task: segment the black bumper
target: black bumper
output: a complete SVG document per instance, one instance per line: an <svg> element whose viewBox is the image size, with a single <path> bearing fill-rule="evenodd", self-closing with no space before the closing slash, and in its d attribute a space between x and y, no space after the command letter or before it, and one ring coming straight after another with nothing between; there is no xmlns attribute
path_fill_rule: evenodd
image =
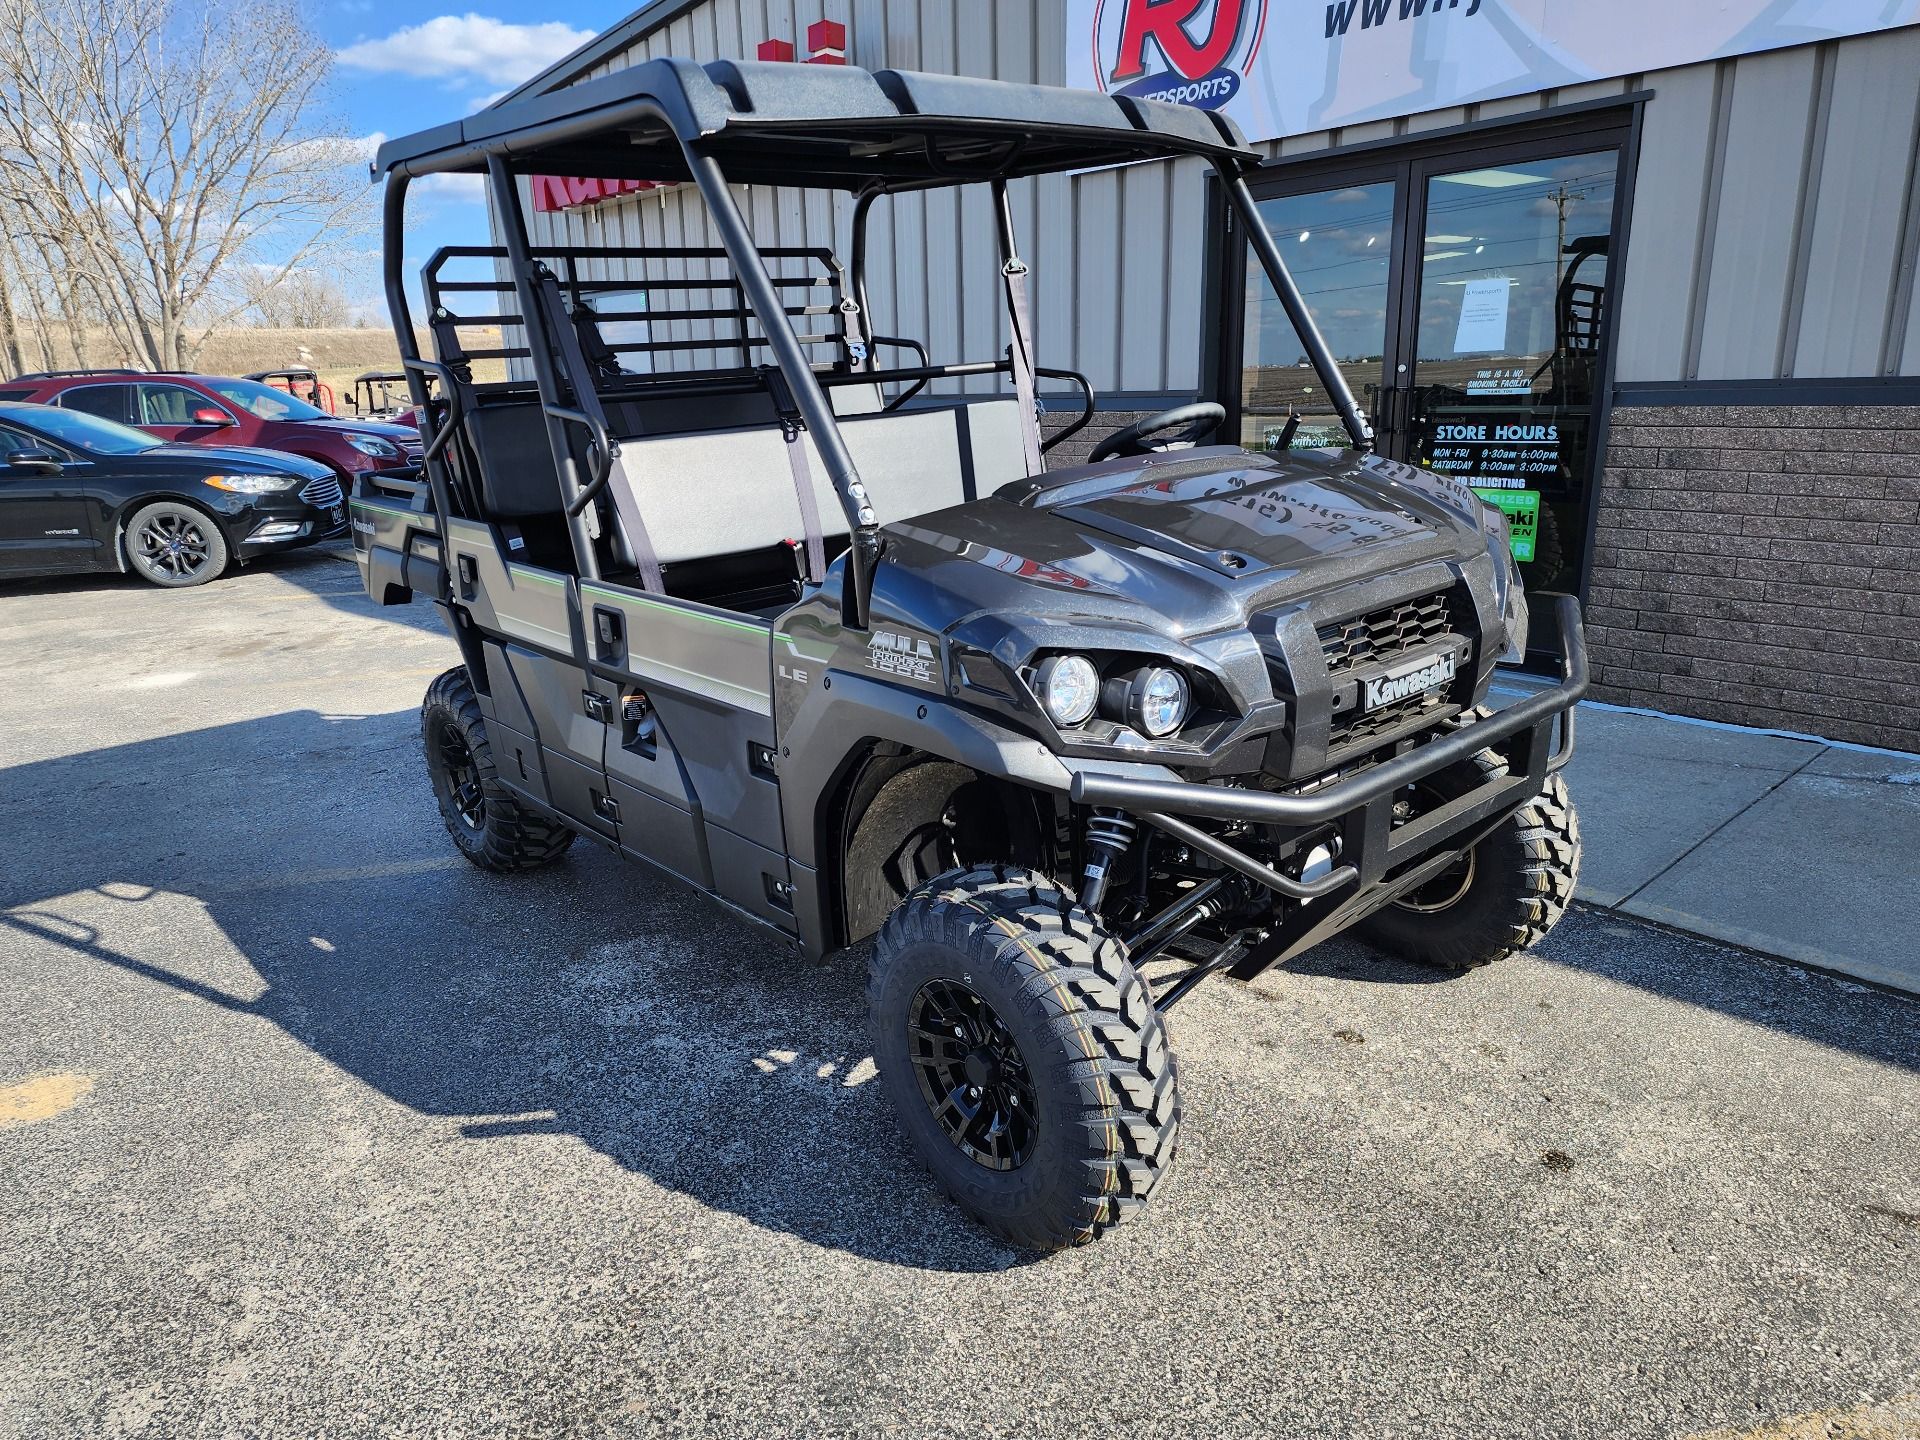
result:
<svg viewBox="0 0 1920 1440"><path fill-rule="evenodd" d="M1579 603L1564 595L1556 604L1565 650L1562 682L1501 711L1313 793L1286 795L1197 783L1137 779L1087 770L1074 774L1070 797L1079 804L1122 808L1214 856L1223 863L1291 900L1317 901L1351 889L1381 888L1380 904L1416 882L1434 863L1452 856L1543 789L1548 776L1570 760L1574 741L1573 705L1588 691L1589 671ZM1274 871L1176 817L1227 819L1299 831L1337 824L1341 838L1341 866L1307 885ZM1396 794L1412 783L1455 765L1490 747L1504 751L1509 772L1406 824L1394 827L1391 814Z"/></svg>

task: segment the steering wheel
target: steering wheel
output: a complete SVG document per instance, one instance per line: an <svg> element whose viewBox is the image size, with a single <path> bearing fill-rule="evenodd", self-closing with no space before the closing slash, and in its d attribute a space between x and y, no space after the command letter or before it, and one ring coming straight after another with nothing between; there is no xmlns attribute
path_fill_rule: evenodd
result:
<svg viewBox="0 0 1920 1440"><path fill-rule="evenodd" d="M1093 448L1087 463L1095 463L1118 456L1139 456L1157 451L1190 447L1213 433L1226 419L1226 411L1222 404L1198 401L1146 417L1108 436ZM1158 445L1145 444L1147 437L1183 426L1178 436Z"/></svg>

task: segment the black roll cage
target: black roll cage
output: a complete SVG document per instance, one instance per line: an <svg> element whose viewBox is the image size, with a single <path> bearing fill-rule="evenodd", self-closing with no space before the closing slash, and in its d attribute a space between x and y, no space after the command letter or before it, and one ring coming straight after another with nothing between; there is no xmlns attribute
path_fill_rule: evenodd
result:
<svg viewBox="0 0 1920 1440"><path fill-rule="evenodd" d="M648 160L638 145L582 148L644 125L656 150L698 188L732 269L734 287L759 326L845 513L850 541L841 607L844 624L865 629L873 572L885 542L825 390L831 385L914 382L897 407L934 379L1014 371L1018 360L933 366L918 342L873 336L857 369L836 376L816 373L732 190L720 151L744 162L748 182L854 192L851 300L867 316L867 220L874 201L886 195L986 182L993 190L1003 265L1018 266L1008 179L1087 166L1201 156L1207 158L1356 448L1370 448L1374 437L1247 189L1246 176L1259 162L1223 119L1153 102L896 72L806 78L774 73L807 68L657 61L580 87L543 96L383 146L377 165L388 173L383 212L385 288L402 360L425 437L423 458L443 553L448 553L449 478L445 448L464 416L453 371L420 355L404 280L405 197L413 177L483 169L499 223L581 577L599 579L592 501L609 480L616 450L573 332L548 314L514 177L560 163L574 173L618 174ZM776 116L753 102L760 88L786 99L795 84L846 88L857 76L883 93L891 115L862 92L845 114ZM884 372L872 367L873 344L916 350L923 364ZM1078 382L1085 406L1075 432L1091 420L1094 397L1085 376L1034 366L1031 373ZM587 431L585 475L568 438L572 428ZM927 113L926 99L956 97L958 114ZM732 119L710 113L716 86L735 109ZM775 121L798 127L804 138L771 128ZM1036 118L1011 121L1024 100ZM443 412L433 405L432 382L443 391ZM1195 133L1204 120L1217 139Z"/></svg>

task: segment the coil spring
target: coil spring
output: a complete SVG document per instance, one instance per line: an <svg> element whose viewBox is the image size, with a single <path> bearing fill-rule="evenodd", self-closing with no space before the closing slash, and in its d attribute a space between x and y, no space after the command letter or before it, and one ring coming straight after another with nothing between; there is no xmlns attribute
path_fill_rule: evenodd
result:
<svg viewBox="0 0 1920 1440"><path fill-rule="evenodd" d="M1094 812L1087 824L1087 843L1089 847L1107 851L1116 857L1123 854L1130 848L1138 829L1137 822L1123 810L1104 808Z"/></svg>

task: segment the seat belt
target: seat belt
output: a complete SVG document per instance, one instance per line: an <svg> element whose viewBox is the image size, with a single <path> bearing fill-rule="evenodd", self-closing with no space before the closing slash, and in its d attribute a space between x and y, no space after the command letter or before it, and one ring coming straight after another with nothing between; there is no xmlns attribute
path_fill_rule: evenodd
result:
<svg viewBox="0 0 1920 1440"><path fill-rule="evenodd" d="M572 383L578 407L599 421L606 434L606 419L573 317L565 305L556 276L546 269L540 279L539 292L549 333L554 336L559 349L563 372ZM614 442L612 454L606 458L611 468L607 489L614 497L614 517L634 558L645 591L665 593L662 568L644 521L640 501ZM595 516L594 506L587 509L590 520ZM591 528L597 533L597 520Z"/></svg>
<svg viewBox="0 0 1920 1440"><path fill-rule="evenodd" d="M802 416L782 373L769 367L765 372L770 392L780 419L787 457L804 530L807 581L816 585L824 582L826 569L824 539L815 490L807 457Z"/></svg>
<svg viewBox="0 0 1920 1440"><path fill-rule="evenodd" d="M1027 284L1028 266L1016 256L1012 256L1003 267L1012 337L1009 352L1012 373L1020 410L1021 428L1027 476L1034 479L1045 472L1038 413Z"/></svg>
<svg viewBox="0 0 1920 1440"><path fill-rule="evenodd" d="M850 363L856 366L864 366L869 359L870 347L864 328L862 312L857 302L850 296L840 300L838 307L842 322L844 344Z"/></svg>

